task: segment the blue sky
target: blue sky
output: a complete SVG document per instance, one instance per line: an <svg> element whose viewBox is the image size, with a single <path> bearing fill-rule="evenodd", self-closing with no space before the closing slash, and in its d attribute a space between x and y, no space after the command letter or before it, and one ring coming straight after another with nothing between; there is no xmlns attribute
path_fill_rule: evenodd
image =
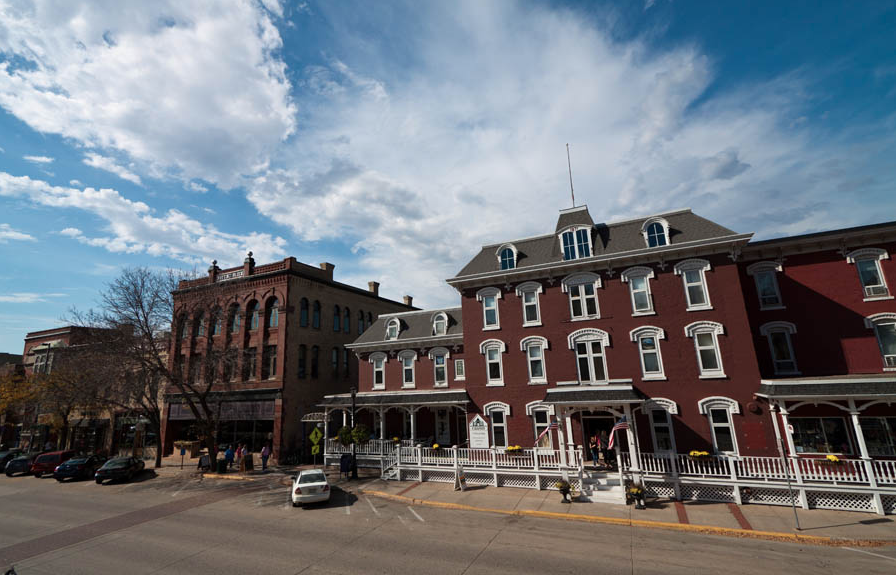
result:
<svg viewBox="0 0 896 575"><path fill-rule="evenodd" d="M895 3L573 2L242 2L0 1L0 345L0 351L21 352L25 332L55 326L70 308L95 306L97 292L125 265L205 269L213 258L225 265L237 265L251 248L260 264L293 255L305 263L335 262L337 279L358 285L377 279L389 298L411 293L419 306L454 304L457 295L443 283L483 244L552 230L557 210L569 206L565 143L570 143L577 201L588 204L594 217L606 221L686 206L729 227L765 238L896 219L896 52Z"/></svg>

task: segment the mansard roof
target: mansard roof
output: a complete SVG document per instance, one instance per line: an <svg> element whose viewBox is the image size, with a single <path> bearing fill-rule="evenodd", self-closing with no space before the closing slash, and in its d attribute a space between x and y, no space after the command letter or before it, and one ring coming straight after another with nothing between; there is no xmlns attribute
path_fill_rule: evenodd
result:
<svg viewBox="0 0 896 575"><path fill-rule="evenodd" d="M386 314L380 315L372 325L351 344L345 347L367 350L379 348L388 349L408 345L419 346L438 345L442 343L458 343L462 341L463 328L461 307ZM444 313L448 318L446 335L437 336L433 335L433 320L438 313ZM386 335L386 325L393 319L399 322L399 331L398 338L394 340L387 340Z"/></svg>
<svg viewBox="0 0 896 575"><path fill-rule="evenodd" d="M735 239L736 232L693 213L690 208L615 222L593 224L586 205L579 208L561 211L554 234L501 242L483 246L480 251L457 275L456 280L466 277L492 273L501 273L495 253L498 246L509 243L515 246L517 251L516 269L522 270L538 266L563 263L563 253L557 233L570 226L581 225L591 227L593 241L591 257L580 260L608 259L628 253L647 249L642 228L646 220L660 218L669 223L669 245L651 250L664 250L673 249L678 245L724 238ZM742 239L746 241L750 235L744 235Z"/></svg>

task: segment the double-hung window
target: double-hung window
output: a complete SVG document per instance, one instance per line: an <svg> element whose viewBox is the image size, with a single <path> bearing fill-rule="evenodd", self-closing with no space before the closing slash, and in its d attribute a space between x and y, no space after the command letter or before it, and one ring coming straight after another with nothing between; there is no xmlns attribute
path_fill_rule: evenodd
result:
<svg viewBox="0 0 896 575"><path fill-rule="evenodd" d="M574 350L576 356L578 377L580 383L605 383L608 379L605 353L605 349L609 344L609 335L601 330L595 329L583 329L569 335L570 348Z"/></svg>
<svg viewBox="0 0 896 575"><path fill-rule="evenodd" d="M490 420L493 447L504 448L508 447L507 426L507 419L510 409L508 405L500 402L495 402L484 405L484 411Z"/></svg>
<svg viewBox="0 0 896 575"><path fill-rule="evenodd" d="M644 380L660 380L665 379L664 371L660 348L659 340L665 338L665 333L663 329L652 326L643 326L631 331L630 334L632 341L638 344L639 353L642 371L642 376Z"/></svg>
<svg viewBox="0 0 896 575"><path fill-rule="evenodd" d="M477 293L477 299L482 303L483 317L483 330L495 330L500 328L500 322L498 305L498 301L501 297L501 291L497 288L482 288Z"/></svg>
<svg viewBox="0 0 896 575"><path fill-rule="evenodd" d="M873 301L879 299L891 299L880 261L890 258L886 250L878 248L863 248L852 252L847 255L847 262L855 264L862 287L865 301Z"/></svg>
<svg viewBox="0 0 896 575"><path fill-rule="evenodd" d="M546 432L550 424L550 413L548 409L537 409L532 411L532 417L535 436L537 440L535 447L541 449L552 449L552 437L550 432Z"/></svg>
<svg viewBox="0 0 896 575"><path fill-rule="evenodd" d="M547 347L548 343L545 338L537 336L524 338L521 342L521 351L524 351L526 355L529 378L529 384L542 384L547 383L544 355L544 351Z"/></svg>
<svg viewBox="0 0 896 575"><path fill-rule="evenodd" d="M653 302L650 287L650 280L654 278L654 272L651 268L643 266L638 266L622 271L621 278L622 282L629 284L631 304L632 304L632 315L650 315L654 314Z"/></svg>
<svg viewBox="0 0 896 575"><path fill-rule="evenodd" d="M865 318L866 327L874 329L883 362L884 371L896 371L896 313L879 313Z"/></svg>
<svg viewBox="0 0 896 575"><path fill-rule="evenodd" d="M682 276L688 311L694 311L712 309L706 283L705 272L711 268L710 264L707 260L697 259L689 259L678 263L674 267L674 274Z"/></svg>
<svg viewBox="0 0 896 575"><path fill-rule="evenodd" d="M724 333L724 327L716 322L705 321L701 322L695 322L685 327L685 334L694 339L700 378L725 378L721 357L719 352L718 335Z"/></svg>
<svg viewBox="0 0 896 575"><path fill-rule="evenodd" d="M445 348L440 347L438 348L433 348L429 353L429 357L433 364L434 382L434 387L447 387L448 383L447 364L449 356L449 351Z"/></svg>
<svg viewBox="0 0 896 575"><path fill-rule="evenodd" d="M783 309L784 307L777 279L777 273L782 272L782 267L781 263L773 261L760 261L747 266L746 273L754 278L754 282L756 287L760 308L762 310Z"/></svg>
<svg viewBox="0 0 896 575"><path fill-rule="evenodd" d="M504 386L502 356L506 350L506 346L501 340L485 340L480 345L480 352L485 356L486 364L487 386Z"/></svg>
<svg viewBox="0 0 896 575"><path fill-rule="evenodd" d="M597 293L597 289L601 287L601 278L597 274L585 272L565 277L561 284L562 291L569 292L570 317L574 320L598 319L600 315Z"/></svg>
<svg viewBox="0 0 896 575"><path fill-rule="evenodd" d="M415 387L415 371L416 353L412 351L409 350L399 353L399 358L402 370L402 388L411 388Z"/></svg>
<svg viewBox="0 0 896 575"><path fill-rule="evenodd" d="M796 326L788 322L779 321L777 322L770 322L760 326L760 333L768 339L768 341L775 375L797 374L798 372L791 337L791 335L796 333Z"/></svg>
<svg viewBox="0 0 896 575"><path fill-rule="evenodd" d="M517 286L516 291L522 302L523 327L541 326L539 295L543 290L542 285L537 282L526 282Z"/></svg>
<svg viewBox="0 0 896 575"><path fill-rule="evenodd" d="M454 362L455 371L455 375L454 380L465 380L465 364L464 359L456 359Z"/></svg>
<svg viewBox="0 0 896 575"><path fill-rule="evenodd" d="M373 375L373 389L385 389L385 373L386 355L381 352L377 353L371 354L369 360L372 365Z"/></svg>
<svg viewBox="0 0 896 575"><path fill-rule="evenodd" d="M699 411L707 416L711 432L714 450L718 454L737 455L738 449L733 424L732 415L740 413L739 404L732 399L718 396L706 398L698 402Z"/></svg>
<svg viewBox="0 0 896 575"><path fill-rule="evenodd" d="M652 436L655 452L674 453L675 448L674 443L671 414L666 408L660 407L649 407L648 412L651 425Z"/></svg>

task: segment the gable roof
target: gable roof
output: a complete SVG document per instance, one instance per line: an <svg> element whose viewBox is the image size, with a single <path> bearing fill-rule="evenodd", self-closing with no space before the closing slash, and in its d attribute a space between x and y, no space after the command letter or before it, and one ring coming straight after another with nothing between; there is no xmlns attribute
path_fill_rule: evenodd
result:
<svg viewBox="0 0 896 575"><path fill-rule="evenodd" d="M416 345L427 345L426 340L431 340L428 345L436 345L443 340L462 340L463 328L461 307L455 308L437 309L387 314L380 315L373 324L358 337L353 343L345 346L349 348L400 347L405 343ZM448 324L445 336L434 336L432 332L433 326L432 321L435 315L440 312L445 313L448 318ZM386 340L386 324L393 319L397 319L400 323L399 335L397 340Z"/></svg>
<svg viewBox="0 0 896 575"><path fill-rule="evenodd" d="M736 232L693 213L689 208L670 212L653 215L612 223L600 223L592 226L593 247L593 257L609 257L647 248L641 229L646 220L660 216L669 223L670 247L696 241L736 236ZM460 270L455 279L468 276L500 271L495 253L498 246L508 243L515 245L518 252L516 269L521 269L546 264L563 262L562 250L556 233L508 242L504 242L483 246L478 254ZM558 231L570 225L590 225L591 219L586 206L561 212L556 229Z"/></svg>

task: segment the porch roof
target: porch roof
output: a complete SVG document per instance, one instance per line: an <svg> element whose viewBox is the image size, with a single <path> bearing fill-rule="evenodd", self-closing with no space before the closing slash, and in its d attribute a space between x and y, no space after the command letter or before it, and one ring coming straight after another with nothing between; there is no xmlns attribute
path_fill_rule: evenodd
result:
<svg viewBox="0 0 896 575"><path fill-rule="evenodd" d="M436 391L379 392L361 392L356 394L355 403L356 407L406 405L465 405L471 401L465 390L440 390ZM351 406L351 394L339 394L325 396L319 406L324 407L344 407Z"/></svg>
<svg viewBox="0 0 896 575"><path fill-rule="evenodd" d="M578 405L582 406L593 405L642 403L644 399L630 386L614 386L583 386L551 388L547 390L544 402L556 405Z"/></svg>
<svg viewBox="0 0 896 575"><path fill-rule="evenodd" d="M882 374L856 374L841 376L806 377L771 380L762 379L757 396L772 399L850 398L891 396L896 398L896 373L886 373Z"/></svg>

